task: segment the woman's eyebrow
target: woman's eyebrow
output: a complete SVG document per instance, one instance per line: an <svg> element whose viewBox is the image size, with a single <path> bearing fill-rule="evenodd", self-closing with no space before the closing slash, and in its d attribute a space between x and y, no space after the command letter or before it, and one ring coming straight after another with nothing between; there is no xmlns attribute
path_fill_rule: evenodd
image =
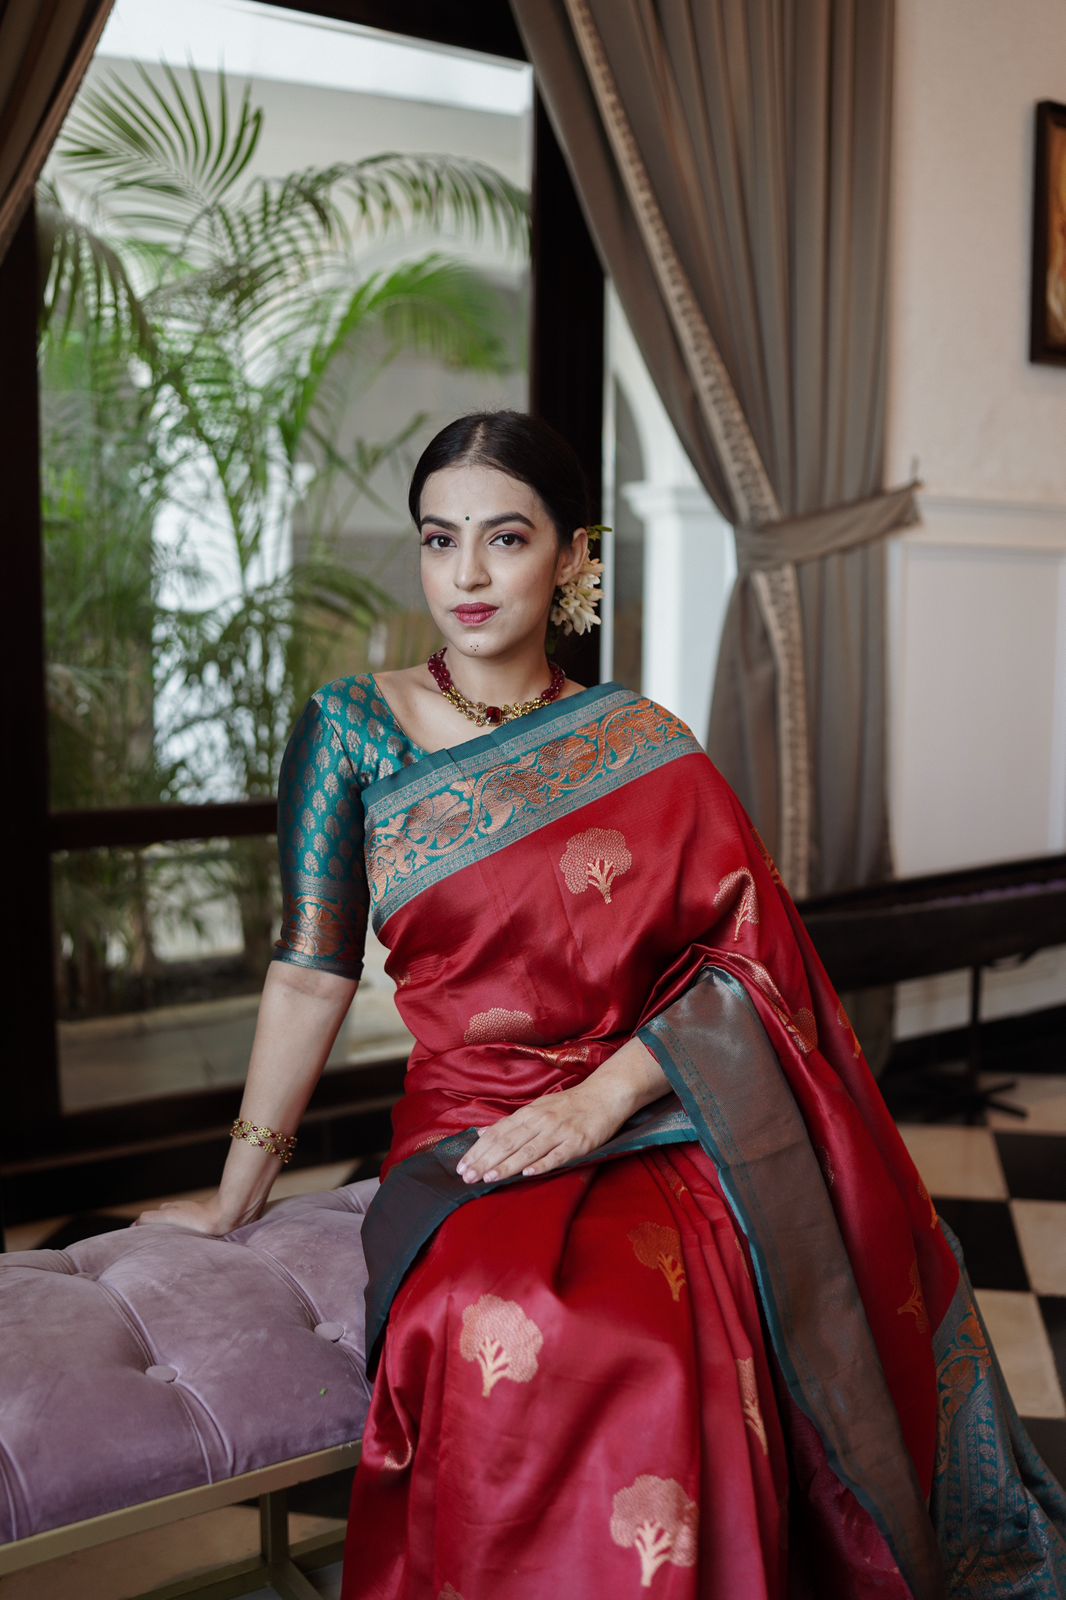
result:
<svg viewBox="0 0 1066 1600"><path fill-rule="evenodd" d="M477 525L482 529L487 529L509 521L519 521L531 529L535 529L535 524L528 518L520 513L512 511L507 513L500 514L481 520ZM418 525L420 531L426 523L430 522L452 531L458 531L458 524L439 516L428 514L421 518Z"/></svg>

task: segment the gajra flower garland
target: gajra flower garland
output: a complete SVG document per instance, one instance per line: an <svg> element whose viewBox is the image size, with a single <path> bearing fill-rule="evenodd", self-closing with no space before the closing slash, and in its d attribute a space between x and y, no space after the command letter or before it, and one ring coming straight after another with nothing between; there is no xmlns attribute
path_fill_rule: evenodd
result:
<svg viewBox="0 0 1066 1600"><path fill-rule="evenodd" d="M596 593L604 570L602 561L587 555L582 565L570 579L557 587L549 620L564 633L574 632L583 633L602 620L594 609L602 598L602 591ZM605 532L612 531L608 524L586 524L586 530L590 540L598 538Z"/></svg>

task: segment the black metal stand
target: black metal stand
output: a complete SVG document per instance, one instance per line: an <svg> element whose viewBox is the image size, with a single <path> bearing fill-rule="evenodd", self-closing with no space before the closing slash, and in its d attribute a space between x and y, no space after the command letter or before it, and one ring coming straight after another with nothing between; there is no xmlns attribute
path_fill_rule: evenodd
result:
<svg viewBox="0 0 1066 1600"><path fill-rule="evenodd" d="M939 1064L922 1066L905 1075L903 1084L883 1085L891 1095L893 1112L897 1120L948 1121L962 1117L967 1124L981 1123L989 1108L1024 1120L1029 1114L1027 1110L999 1097L1017 1086L1017 1079L1006 1079L981 1087L979 1082L982 1069L981 1018L982 964L970 967L970 1004L966 1056L961 1072Z"/></svg>

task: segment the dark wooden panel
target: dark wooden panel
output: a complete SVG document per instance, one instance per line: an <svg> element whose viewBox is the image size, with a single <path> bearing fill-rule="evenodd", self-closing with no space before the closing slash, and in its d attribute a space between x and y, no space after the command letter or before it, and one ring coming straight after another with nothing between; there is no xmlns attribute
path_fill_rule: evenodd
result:
<svg viewBox="0 0 1066 1600"><path fill-rule="evenodd" d="M32 1150L17 1152L0 1164L0 1177L42 1168L57 1168L107 1150L148 1151L180 1143L187 1136L227 1130L239 1109L243 1084L164 1095L68 1113ZM307 1114L326 1115L346 1104L395 1100L401 1092L407 1057L392 1055L370 1064L332 1068L323 1074L316 1086Z"/></svg>
<svg viewBox="0 0 1066 1600"><path fill-rule="evenodd" d="M5 1026L8 1066L3 1076L3 1112L0 1116L0 1155L32 1140L60 1115L53 987L53 940L48 822L49 784L44 663L45 645L40 504L36 334L37 281L36 214L30 205L0 266L0 467L5 523L3 604L6 669L2 698L8 822L5 836L4 887L10 933L8 963L9 979Z"/></svg>
<svg viewBox="0 0 1066 1600"><path fill-rule="evenodd" d="M535 97L532 232L532 312L530 378L530 410L555 426L577 451L589 486L593 521L602 521L602 472L605 344L604 339L605 282L604 273L561 150L539 94ZM583 634L561 637L557 657L572 677L589 685L600 681L600 628L595 626Z"/></svg>
<svg viewBox="0 0 1066 1600"><path fill-rule="evenodd" d="M264 0L268 4L278 4L286 9L376 28L393 33L518 60L526 60L524 47L506 0L384 0Z"/></svg>
<svg viewBox="0 0 1066 1600"><path fill-rule="evenodd" d="M8 1226L53 1215L72 1214L143 1199L147 1205L160 1195L216 1186L228 1151L229 1121L224 1126L187 1134L154 1148L113 1146L95 1153L87 1152L60 1165L37 1164L3 1175L5 1222ZM356 1159L387 1149L391 1138L391 1103L357 1102L327 1110L312 1108L301 1122L299 1146L290 1170Z"/></svg>
<svg viewBox="0 0 1066 1600"><path fill-rule="evenodd" d="M255 799L193 806L171 805L145 805L92 810L53 811L49 820L49 844L52 851L116 847L140 848L154 843L270 835L276 831L277 799Z"/></svg>
<svg viewBox="0 0 1066 1600"><path fill-rule="evenodd" d="M860 988L968 968L1066 943L1066 858L1063 854L887 882L838 895L808 900L797 906L836 988Z"/></svg>

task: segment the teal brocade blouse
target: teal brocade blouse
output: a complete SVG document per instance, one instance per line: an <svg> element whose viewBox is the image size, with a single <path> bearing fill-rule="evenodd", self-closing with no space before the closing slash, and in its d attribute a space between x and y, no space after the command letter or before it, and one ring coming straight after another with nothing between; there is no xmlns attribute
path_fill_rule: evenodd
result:
<svg viewBox="0 0 1066 1600"><path fill-rule="evenodd" d="M362 972L370 899L364 859L364 815L361 792L372 783L419 759L425 753L399 726L370 672L333 680L312 695L298 718L284 752L279 773L277 835L282 897L282 928L271 958L357 980Z"/></svg>

